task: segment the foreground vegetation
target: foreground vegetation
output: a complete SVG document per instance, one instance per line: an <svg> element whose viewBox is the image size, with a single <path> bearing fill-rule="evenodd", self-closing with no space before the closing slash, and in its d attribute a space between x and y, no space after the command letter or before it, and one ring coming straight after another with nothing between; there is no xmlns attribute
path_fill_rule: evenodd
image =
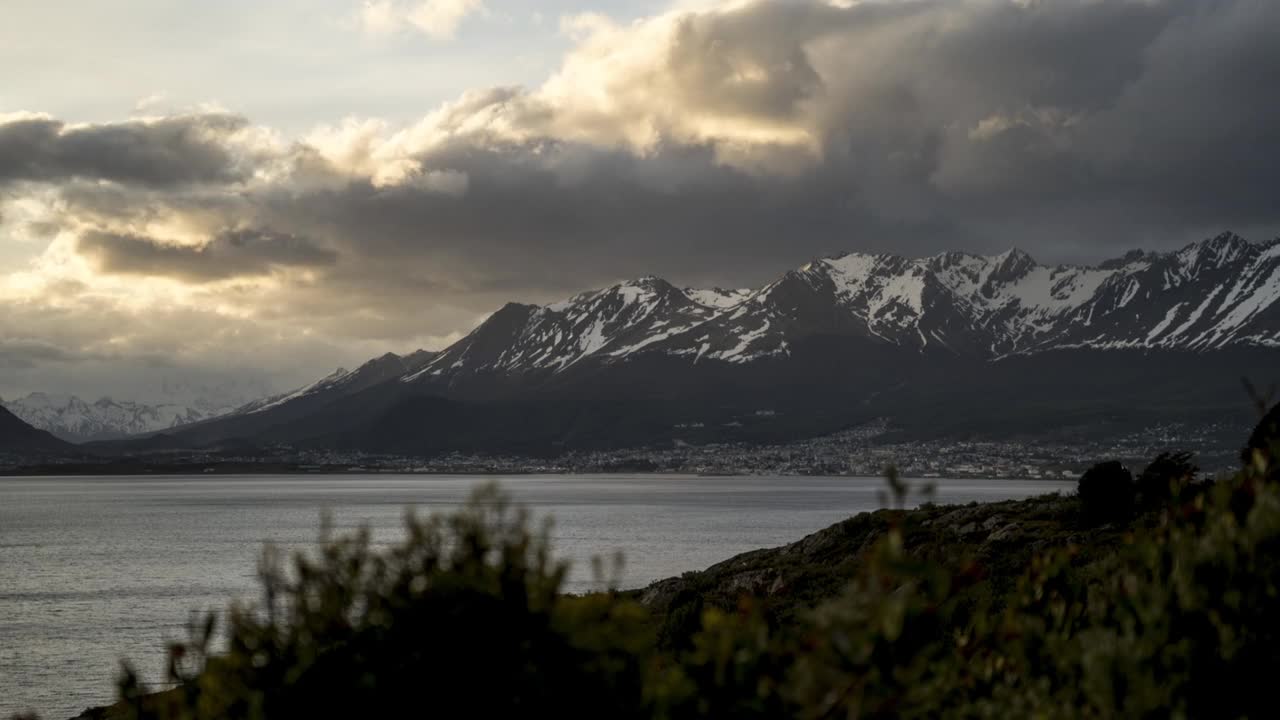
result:
<svg viewBox="0 0 1280 720"><path fill-rule="evenodd" d="M1188 455L1163 455L1135 478L1119 464L1101 464L1082 477L1078 495L979 505L881 511L852 518L787 547L756 552L639 591L573 596L560 593L566 569L552 560L545 533L530 531L526 516L491 490L453 516L409 520L407 540L391 550L375 553L366 534L327 541L316 554L262 565L262 602L230 612L226 652L208 653L217 629L212 619L195 624L190 642L170 648L172 691L148 696L131 674L122 681L122 702L90 717L177 719L388 716L395 714L484 717L828 718L899 717L1258 717L1272 715L1274 693L1267 682L1280 664L1280 459L1276 451L1278 407L1254 431L1235 476L1199 483ZM891 474L889 482L899 508L909 490Z"/></svg>

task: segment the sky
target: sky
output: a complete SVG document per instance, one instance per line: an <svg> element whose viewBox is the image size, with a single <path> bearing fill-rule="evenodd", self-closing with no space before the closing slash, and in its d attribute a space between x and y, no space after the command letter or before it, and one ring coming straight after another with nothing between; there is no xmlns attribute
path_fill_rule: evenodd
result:
<svg viewBox="0 0 1280 720"><path fill-rule="evenodd" d="M507 301L545 302L627 278L656 274L682 285L754 286L819 256L851 251L922 255L951 250L991 253L1018 246L1043 262L1095 262L1133 249L1166 250L1230 229L1258 242L1280 234L1280 44L1280 4L1270 0L556 0L115 0L5 0L0 49L0 398L36 391L146 399L172 384L285 389L388 351L446 347Z"/></svg>

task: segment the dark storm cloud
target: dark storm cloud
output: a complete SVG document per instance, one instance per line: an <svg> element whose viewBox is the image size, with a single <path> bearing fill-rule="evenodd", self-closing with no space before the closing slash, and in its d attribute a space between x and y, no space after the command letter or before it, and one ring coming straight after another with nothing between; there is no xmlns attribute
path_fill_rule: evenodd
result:
<svg viewBox="0 0 1280 720"><path fill-rule="evenodd" d="M431 167L451 168L468 176L467 192L459 197L409 188L382 189L358 182L326 194L279 193L261 196L257 212L274 223L290 218L307 232L329 232L346 239L350 262L337 275L359 273L349 281L379 286L393 278L419 278L423 294L485 294L491 304L505 294L525 297L576 291L601 282L653 272L681 279L720 277L720 281L762 281L814 253L866 247L904 237L922 245L944 228L928 218L910 224L886 222L847 201L844 184L822 172L782 181L716 165L711 148L679 146L641 158L623 150L609 152L572 145L501 146L483 149L461 144L433 151L423 159Z"/></svg>
<svg viewBox="0 0 1280 720"><path fill-rule="evenodd" d="M762 164L727 162L741 141L669 137L640 153L541 134L534 140L504 143L461 134L418 155L423 167L466 175L468 188L461 197L406 188L389 190L358 183L321 195L280 192L261 198L263 211L281 223L288 218L350 238L350 252L371 256L349 270L382 273L416 258L457 291L565 292L602 280L653 271L689 281L757 282L813 255L845 249L928 254L957 247L990 252L1017 245L1049 260L1097 260L1136 246L1170 248L1226 228L1264 234L1280 229L1273 188L1280 187L1280 97L1270 85L1280 74L1280 3L1256 0L1003 2L930 0L836 8L823 3L764 3L724 14L692 16L681 22L670 47L654 65L617 80L618 118L578 113L571 98L549 108L544 97L505 94L464 104L469 118L498 114L540 129L546 112L590 133L672 102L686 113L751 124L790 119L817 138L821 156L798 170L773 170L763 144ZM754 83L735 80L749 70Z"/></svg>
<svg viewBox="0 0 1280 720"><path fill-rule="evenodd" d="M244 118L225 114L204 114L114 124L71 126L57 120L41 116L0 117L0 185L14 181L60 182L73 179L106 180L139 185L160 187L196 183L226 183L245 179L245 170L225 144L228 135L248 127Z"/></svg>
<svg viewBox="0 0 1280 720"><path fill-rule="evenodd" d="M547 86L533 90L505 88L471 93L393 139L387 131L334 148L313 137L249 167L219 139L242 129L241 120L226 116L71 129L35 119L0 126L0 178L117 178L115 186L76 180L58 185L68 213L89 228L79 246L107 272L170 276L200 282L299 266L322 269L322 280L273 299L275 315L333 313L332 333L448 333L506 300L545 300L616 279L653 272L684 283L756 284L819 254L850 250L924 254L959 248L983 252L1018 246L1045 260L1096 261L1134 247L1171 248L1230 227L1261 240L1280 229L1280 95L1273 86L1280 75L1280 4L1269 0L915 0L859 3L844 9L818 0L795 0L616 27L606 36L581 42ZM216 238L203 249L158 244L129 229L177 215ZM237 241L223 227L277 228L278 232ZM648 32L668 21L669 33Z"/></svg>
<svg viewBox="0 0 1280 720"><path fill-rule="evenodd" d="M96 259L100 271L108 273L172 277L198 283L243 276L265 275L278 268L297 267L325 267L333 264L337 257L332 251L318 247L306 239L292 235L259 230L235 230L222 233L200 247L167 244L145 237L96 231L87 232L79 240L79 251Z"/></svg>

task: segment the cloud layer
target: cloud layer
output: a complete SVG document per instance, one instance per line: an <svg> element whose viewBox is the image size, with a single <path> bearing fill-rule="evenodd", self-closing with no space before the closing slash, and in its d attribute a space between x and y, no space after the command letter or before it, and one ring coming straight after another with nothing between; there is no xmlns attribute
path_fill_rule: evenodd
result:
<svg viewBox="0 0 1280 720"><path fill-rule="evenodd" d="M1269 0L911 0L851 3L793 0L786 2L727 2L621 24L596 14L563 19L574 44L558 71L539 87L476 89L400 127L357 115L291 139L224 111L80 126L34 113L0 117L0 232L45 250L0 281L0 295L26 309L14 337L44 338L36 319L59 308L73 314L87 296L127 314L167 305L286 347L302 338L360 351L380 344L398 349L447 341L507 299L543 301L608 281L653 272L689 284L756 284L815 255L844 250L931 253L952 248L992 252L1016 245L1046 260L1091 260L1134 247L1169 248L1228 227L1261 239L1279 230L1280 95L1272 87L1280 72L1280 5ZM364 6L400 24L416 8L423 32L447 37L479 2L381 3ZM67 334L67 352L92 346Z"/></svg>

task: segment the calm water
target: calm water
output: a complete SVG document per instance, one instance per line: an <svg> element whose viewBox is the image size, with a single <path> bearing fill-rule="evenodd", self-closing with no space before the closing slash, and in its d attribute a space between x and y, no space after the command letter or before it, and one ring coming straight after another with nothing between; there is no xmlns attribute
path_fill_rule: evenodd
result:
<svg viewBox="0 0 1280 720"><path fill-rule="evenodd" d="M255 564L265 540L287 548L306 548L316 541L322 511L330 512L338 529L369 525L378 543L397 540L406 506L425 512L455 508L475 486L493 478L438 476L349 475L319 476L0 478L0 719L20 710L37 710L45 719L62 720L113 697L119 658L129 658L147 678L161 678L165 640L182 639L189 611L223 608L231 598L255 598ZM872 478L609 476L522 476L495 478L537 516L554 516L554 548L574 565L569 590L590 589L594 584L590 558L624 552L623 586L635 586L712 564L744 551L787 543L858 512L876 508L883 480ZM1066 488L1068 484L1043 481L939 480L939 502L959 502L1023 497Z"/></svg>

